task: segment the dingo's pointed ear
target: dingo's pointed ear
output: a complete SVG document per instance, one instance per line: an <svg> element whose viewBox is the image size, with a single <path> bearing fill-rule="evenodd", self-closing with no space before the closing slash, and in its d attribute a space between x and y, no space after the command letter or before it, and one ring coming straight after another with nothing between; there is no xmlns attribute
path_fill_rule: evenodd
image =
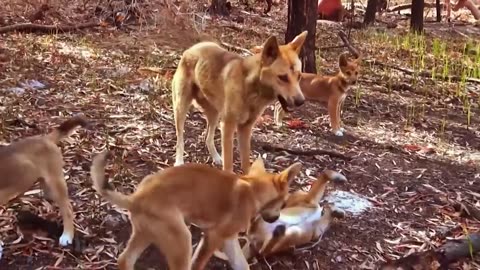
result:
<svg viewBox="0 0 480 270"><path fill-rule="evenodd" d="M270 36L261 47L263 47L262 52L262 63L265 65L269 65L275 61L278 57L280 53L279 45L275 36Z"/></svg>
<svg viewBox="0 0 480 270"><path fill-rule="evenodd" d="M249 174L257 172L265 172L265 169L264 162L261 156L259 154L259 156L252 164L249 170Z"/></svg>
<svg viewBox="0 0 480 270"><path fill-rule="evenodd" d="M340 67L344 67L348 65L348 53L345 52L343 53L339 56L339 65Z"/></svg>
<svg viewBox="0 0 480 270"><path fill-rule="evenodd" d="M303 31L303 32L296 36L289 44L296 52L298 54L300 54L300 52L306 39L308 32L309 31Z"/></svg>
<svg viewBox="0 0 480 270"><path fill-rule="evenodd" d="M258 45L250 49L250 52L254 53L252 54L257 54L262 52L263 47L262 46L258 46Z"/></svg>
<svg viewBox="0 0 480 270"><path fill-rule="evenodd" d="M288 184L290 184L293 180L300 172L302 168L302 164L298 162L285 169L281 174L283 175L282 180L286 182Z"/></svg>

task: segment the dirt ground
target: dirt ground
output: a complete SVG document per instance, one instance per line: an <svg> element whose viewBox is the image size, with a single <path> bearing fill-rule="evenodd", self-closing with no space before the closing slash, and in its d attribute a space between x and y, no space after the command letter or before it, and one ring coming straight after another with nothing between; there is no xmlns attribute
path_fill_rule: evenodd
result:
<svg viewBox="0 0 480 270"><path fill-rule="evenodd" d="M306 171L313 177L326 168L338 170L348 178L348 184L328 188L352 191L367 197L375 206L366 213L337 220L319 244L311 248L258 260L252 263L252 269L372 269L381 262L440 245L448 239L479 231L479 221L455 208L455 202L467 203L475 207L480 207L480 50L480 29L461 19L469 17L463 13L454 23L427 23L424 39L408 35L408 22L401 15L391 14L380 17L385 21L396 21L396 29L387 29L382 22L367 29L350 31L352 44L364 55L360 81L351 91L345 102L343 120L347 131L345 137L336 137L330 130L325 107L321 104L307 103L285 118L285 127L278 128L273 124L271 107L267 109L255 128L252 155L265 154L267 168L277 170L298 160L304 164L304 174L297 179L296 188L305 187ZM44 133L73 113L83 112L92 120L92 129L79 131L62 144L68 186L76 217L77 237L72 248L60 248L55 240L38 236L33 239L23 239L16 228L15 210L25 207L52 220L59 217L56 205L42 198L38 186L32 192L0 208L0 238L5 244L0 269L116 269L115 262L130 234L130 225L125 211L114 207L99 198L92 189L88 172L92 155L108 146L117 156L107 170L115 187L122 192L132 192L143 176L152 171L171 166L174 161L175 134L171 106L169 82L183 50L201 40L216 40L231 48L250 48L261 43L270 35L277 35L282 41L286 27L286 8L282 5L274 7L269 17L260 16L264 4L258 3L255 11L247 13L237 6L230 18L210 18L204 12L203 0L173 16L153 0L143 25L127 24L119 30L110 26L52 35L11 33L0 35L0 141L5 144L25 136ZM341 44L336 34L343 25L319 22L317 32L319 73L335 73L338 55L346 48L332 48ZM205 121L200 113L192 111L186 123L186 161L211 164L203 139ZM39 22L43 24L92 21L95 6L90 2L70 4L58 0ZM23 21L39 7L12 0L0 14L0 26ZM322 149L342 153L345 158L311 154L298 155L264 150L265 144L300 150ZM162 256L151 246L137 263L137 269L166 269ZM27 80L36 80L46 85L43 89L11 90ZM480 258L457 263L452 269L480 269ZM478 73L470 82L462 79L461 60ZM212 259L207 269L229 269L221 260ZM443 59L436 58L435 39L445 46ZM452 75L451 79L426 75L423 71ZM139 71L140 67L158 68L159 74ZM293 119L302 120L301 125L294 125ZM194 231L195 243L200 232ZM215 141L219 148L219 131ZM435 70L439 60L443 66Z"/></svg>

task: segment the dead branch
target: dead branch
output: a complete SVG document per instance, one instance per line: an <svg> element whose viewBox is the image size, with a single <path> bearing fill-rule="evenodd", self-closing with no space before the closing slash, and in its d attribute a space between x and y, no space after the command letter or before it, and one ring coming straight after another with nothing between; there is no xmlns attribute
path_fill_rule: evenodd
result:
<svg viewBox="0 0 480 270"><path fill-rule="evenodd" d="M414 70L406 68L399 67L394 65L384 63L377 60L368 60L365 62L375 65L388 68L394 69L400 71L409 75L413 75L415 74L419 76L428 78L432 78L432 73L428 71L424 71L416 72ZM445 76L439 74L435 74L435 78L440 78L449 81L459 82L463 80L467 82L475 83L480 84L480 79L474 78L467 78L463 79L461 76L451 75L444 77Z"/></svg>
<svg viewBox="0 0 480 270"><path fill-rule="evenodd" d="M340 30L338 33L339 36L343 43L348 49L353 56L357 58L360 56L360 55L357 49L354 48L349 41L347 37L347 35L344 31Z"/></svg>
<svg viewBox="0 0 480 270"><path fill-rule="evenodd" d="M77 25L45 25L29 23L24 23L11 25L3 27L0 27L0 34L17 31L17 32L34 33L46 33L69 32L89 28L97 27L101 24L98 22L90 22L86 23Z"/></svg>
<svg viewBox="0 0 480 270"><path fill-rule="evenodd" d="M386 12L393 12L400 11L404 10L411 9L411 4L401 4L399 5L393 6L387 9ZM424 7L427 8L436 8L436 4L434 3L424 3ZM441 8L443 8L443 4L441 4Z"/></svg>
<svg viewBox="0 0 480 270"><path fill-rule="evenodd" d="M221 42L222 45L228 49L231 50L243 53L244 54L249 56L254 54L249 50L241 47L239 47L234 45L226 42Z"/></svg>
<svg viewBox="0 0 480 270"><path fill-rule="evenodd" d="M351 160L352 158L338 152L319 149L302 150L298 149L291 149L278 146L276 146L268 144L264 144L260 146L264 151L273 152L278 152L282 151L286 152L290 154L302 156L328 155L328 156L342 159L347 160Z"/></svg>
<svg viewBox="0 0 480 270"><path fill-rule="evenodd" d="M472 255L480 251L480 234L469 234L466 238L455 240L450 240L438 248L429 250L423 252L415 253L400 259L386 262L380 266L379 270L400 269L420 269L424 270L435 269L449 269L448 266L452 263L456 262L461 259L470 257ZM436 268L432 268L432 266L436 266Z"/></svg>
<svg viewBox="0 0 480 270"><path fill-rule="evenodd" d="M480 221L480 210L476 207L470 203L466 202L458 202L458 201L454 203L453 206L456 210L460 212L463 217L474 219L478 221Z"/></svg>

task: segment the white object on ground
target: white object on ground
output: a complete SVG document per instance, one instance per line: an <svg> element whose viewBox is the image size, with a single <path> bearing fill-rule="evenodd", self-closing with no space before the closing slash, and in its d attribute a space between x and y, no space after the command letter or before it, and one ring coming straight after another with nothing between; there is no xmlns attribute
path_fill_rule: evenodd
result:
<svg viewBox="0 0 480 270"><path fill-rule="evenodd" d="M336 190L327 194L327 196L323 199L334 204L336 208L340 209L353 214L353 215L357 215L362 213L373 206L373 204L361 195L345 191L340 190Z"/></svg>

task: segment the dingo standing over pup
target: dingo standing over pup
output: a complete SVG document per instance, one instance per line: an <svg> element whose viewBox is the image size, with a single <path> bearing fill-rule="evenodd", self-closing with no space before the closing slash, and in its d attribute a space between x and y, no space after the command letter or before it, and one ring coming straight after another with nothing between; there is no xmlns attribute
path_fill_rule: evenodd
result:
<svg viewBox="0 0 480 270"><path fill-rule="evenodd" d="M301 72L301 63L299 55L308 31L304 31L288 44L279 46L275 37L270 37L263 45L263 50L258 54L246 57L230 52L213 42L201 42L187 49L183 54L172 81L172 97L177 139L175 167L184 163L184 126L187 114L192 102L205 114L207 122L206 133L206 146L215 164L219 165L223 162L223 170L233 171L233 142L235 131L237 132L242 170L247 173L250 163L250 144L252 129L257 119L263 112L268 105L278 100L283 108L288 111L288 107L303 105L304 97L300 89L299 81ZM222 158L214 146L214 134L219 120L222 120L221 130L222 138Z"/></svg>
<svg viewBox="0 0 480 270"><path fill-rule="evenodd" d="M339 58L339 69L337 74L333 76L313 74L311 73L302 73L300 84L303 94L307 101L327 102L331 128L336 136L343 136L345 130L341 125L341 111L350 86L356 84L357 79L360 68L361 57L359 57L354 60L349 60L346 53L342 53ZM279 104L275 103L274 118L276 125L281 126L284 113L284 111Z"/></svg>
<svg viewBox="0 0 480 270"><path fill-rule="evenodd" d="M238 176L230 172L217 169L207 165L190 163L181 166L171 167L145 177L138 186L136 191L129 196L111 190L105 177L106 151L93 158L91 171L94 187L99 194L112 203L129 210L132 227L132 233L126 248L118 258L119 270L133 270L136 261L145 248L154 243L165 256L170 270L202 270L215 250L222 249L235 269L248 270L249 266L242 253L237 234L248 229L251 221L258 213L268 222L274 222L280 216L280 211L288 197L289 185L293 178L300 172L301 164L296 163L278 174L266 173L261 157L255 161L246 175ZM205 233L192 257L191 234L185 222L196 224Z"/></svg>
<svg viewBox="0 0 480 270"><path fill-rule="evenodd" d="M38 181L44 190L45 196L53 200L58 204L63 220L63 233L59 239L59 245L64 246L72 243L74 235L73 210L68 197L68 192L63 170L64 161L61 151L57 144L71 133L78 126L87 127L87 120L82 114L71 118L63 123L47 135L38 135L22 139L9 145L0 148L0 204L4 204L27 191Z"/></svg>

